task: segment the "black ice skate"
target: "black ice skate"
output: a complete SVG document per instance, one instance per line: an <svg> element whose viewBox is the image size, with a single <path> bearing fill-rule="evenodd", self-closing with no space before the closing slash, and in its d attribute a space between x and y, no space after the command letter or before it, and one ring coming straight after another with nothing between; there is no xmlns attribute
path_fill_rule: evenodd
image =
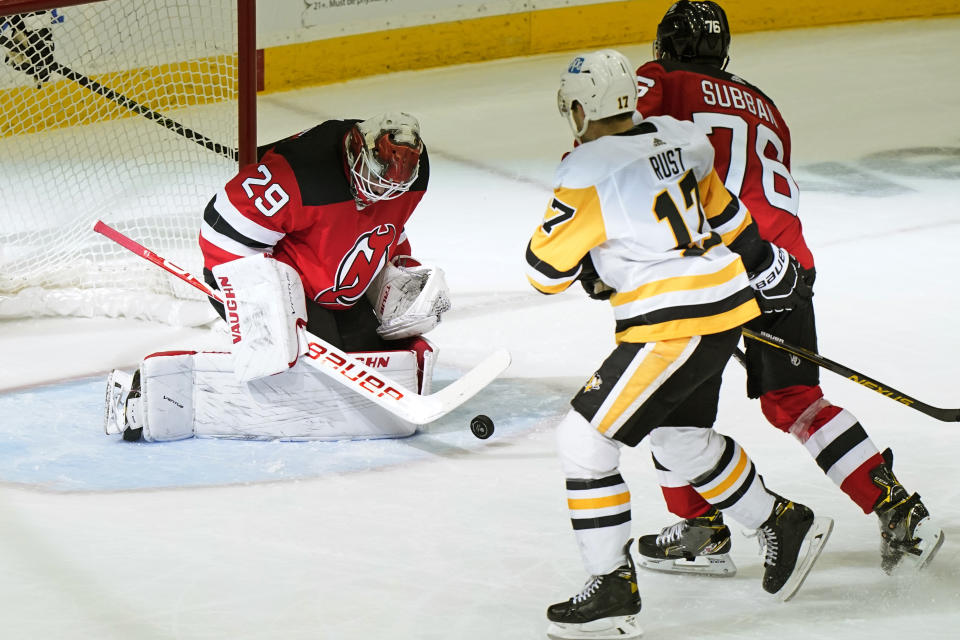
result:
<svg viewBox="0 0 960 640"><path fill-rule="evenodd" d="M881 568L889 575L901 567L917 571L925 567L938 551L944 540L943 530L931 521L928 511L917 493L910 495L892 473L893 455L889 448L882 453L885 462L870 472L871 480L883 491L873 509L878 514L881 537Z"/></svg>
<svg viewBox="0 0 960 640"><path fill-rule="evenodd" d="M659 535L643 535L638 540L638 564L647 569L675 573L690 573L704 575L729 577L735 575L736 568L729 554L731 545L730 530L723 522L722 512L712 507L706 514L685 520L663 529Z"/></svg>
<svg viewBox="0 0 960 640"><path fill-rule="evenodd" d="M641 600L637 584L635 567L629 553L631 541L626 545L627 563L608 574L590 577L581 592L567 601L548 606L547 617L552 622L547 631L547 636L553 640L595 639L599 640L612 639L625 640L642 636L642 629L637 625L636 618L641 609Z"/></svg>
<svg viewBox="0 0 960 640"><path fill-rule="evenodd" d="M807 507L776 495L776 501L770 516L756 531L764 559L763 589L772 594L776 594L779 601L787 601L797 592L819 555L833 528L833 520L829 518L815 517L813 512Z"/></svg>
<svg viewBox="0 0 960 640"><path fill-rule="evenodd" d="M139 369L131 375L119 370L113 370L108 378L105 401L105 415L104 430L108 434L122 433L123 440L130 441L139 441L142 436L142 427L137 427L137 416L136 407L140 398L140 376Z"/></svg>

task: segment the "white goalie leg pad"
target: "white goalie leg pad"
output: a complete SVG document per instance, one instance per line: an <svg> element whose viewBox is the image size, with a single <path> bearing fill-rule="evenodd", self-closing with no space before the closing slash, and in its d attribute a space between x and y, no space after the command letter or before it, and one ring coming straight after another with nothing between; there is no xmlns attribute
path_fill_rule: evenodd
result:
<svg viewBox="0 0 960 640"><path fill-rule="evenodd" d="M194 437L193 420L193 352L155 354L145 358L140 368L140 400L128 408L136 414L127 418L136 425L143 428L142 439L148 442L162 442ZM229 354L218 354L225 359L229 359Z"/></svg>
<svg viewBox="0 0 960 640"><path fill-rule="evenodd" d="M377 333L385 339L392 340L421 335L434 328L440 321L442 314L451 308L450 297L443 270L427 265L408 267L387 263L366 291L380 324Z"/></svg>
<svg viewBox="0 0 960 640"><path fill-rule="evenodd" d="M213 267L213 273L222 292L228 324L233 340L233 369L238 381L249 381L285 371L295 364L301 352L296 328L306 320L305 294L299 274L290 266L265 254L256 254Z"/></svg>
<svg viewBox="0 0 960 640"><path fill-rule="evenodd" d="M214 354L196 354L195 359L195 432L197 437L261 440L337 440L406 437L416 432L416 425L402 420L356 392L346 388L304 363L299 363L284 373L243 383L236 380L230 369L230 363ZM409 389L428 388L435 351L426 344L421 355L414 349L350 354L357 360L356 364L343 369L341 375L360 377L368 372L383 371Z"/></svg>
<svg viewBox="0 0 960 640"><path fill-rule="evenodd" d="M361 395L336 383L317 370L302 363L281 374L247 382L238 381L233 371L233 355L226 352L183 352L148 356L141 365L141 397L127 408L130 425L143 428L142 437L146 442L162 442L194 437L264 440L331 440L403 437L415 433L416 425L400 419ZM342 375L359 376L367 372L384 371L407 388L430 392L436 348L422 337L401 350L350 354L357 360L356 364L343 370ZM116 420L109 410L108 405L108 419L112 425ZM108 386L108 404L112 397Z"/></svg>

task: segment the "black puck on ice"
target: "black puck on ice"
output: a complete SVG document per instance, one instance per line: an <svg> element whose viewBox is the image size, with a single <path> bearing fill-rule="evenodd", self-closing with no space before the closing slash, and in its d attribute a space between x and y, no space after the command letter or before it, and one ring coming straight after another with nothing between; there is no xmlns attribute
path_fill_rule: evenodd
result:
<svg viewBox="0 0 960 640"><path fill-rule="evenodd" d="M479 414L472 419L470 423L470 429L473 435L479 439L488 439L494 432L494 423L487 415Z"/></svg>

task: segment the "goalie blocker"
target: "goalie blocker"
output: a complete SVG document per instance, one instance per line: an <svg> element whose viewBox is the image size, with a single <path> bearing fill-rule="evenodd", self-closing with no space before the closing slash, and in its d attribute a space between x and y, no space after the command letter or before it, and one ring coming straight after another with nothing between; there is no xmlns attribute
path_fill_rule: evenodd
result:
<svg viewBox="0 0 960 640"><path fill-rule="evenodd" d="M358 394L336 383L318 370L300 362L282 374L244 382L237 379L230 352L183 352L154 353L143 360L136 375L114 370L108 381L106 394L105 429L107 434L123 433L125 439L159 442L196 437L259 440L331 440L405 437L415 433L416 425L401 419ZM423 395L429 394L437 350L427 339L417 336L396 350L354 353L358 364L344 369L341 375L356 376L386 372L392 378Z"/></svg>

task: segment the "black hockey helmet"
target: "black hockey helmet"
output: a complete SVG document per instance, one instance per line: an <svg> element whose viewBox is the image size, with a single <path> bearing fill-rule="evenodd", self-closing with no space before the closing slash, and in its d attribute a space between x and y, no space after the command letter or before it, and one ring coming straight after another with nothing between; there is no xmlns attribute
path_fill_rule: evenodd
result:
<svg viewBox="0 0 960 640"><path fill-rule="evenodd" d="M669 8L657 28L657 36L653 45L654 57L658 60L667 60L708 64L724 69L729 59L728 53L731 36L729 26L725 12L717 3L709 0L701 1L679 0Z"/></svg>

